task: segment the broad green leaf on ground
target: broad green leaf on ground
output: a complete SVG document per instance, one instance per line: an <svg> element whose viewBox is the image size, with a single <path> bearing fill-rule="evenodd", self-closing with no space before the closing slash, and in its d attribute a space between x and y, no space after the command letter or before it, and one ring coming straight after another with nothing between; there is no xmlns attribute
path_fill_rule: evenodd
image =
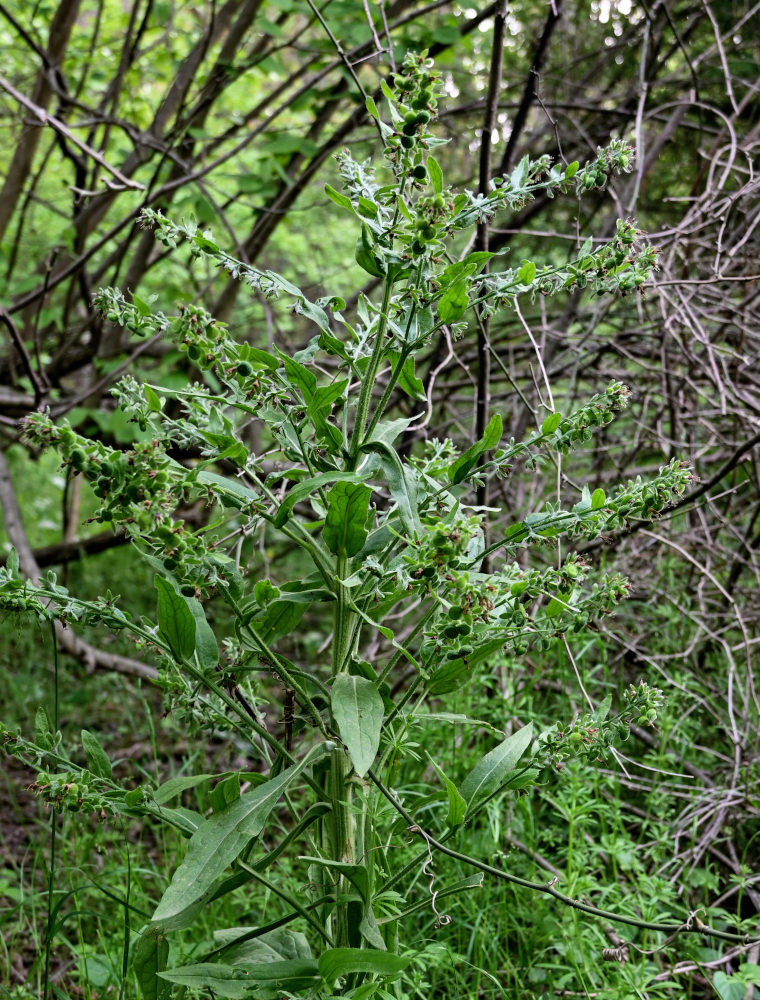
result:
<svg viewBox="0 0 760 1000"><path fill-rule="evenodd" d="M508 737L478 762L462 783L460 790L469 807L476 799L486 796L496 790L507 775L516 768L517 763L531 742L532 734L532 722Z"/></svg>
<svg viewBox="0 0 760 1000"><path fill-rule="evenodd" d="M364 777L374 761L378 749L384 712L383 700L374 683L360 676L341 674L334 679L331 695L331 704L340 735L347 748L358 777Z"/></svg>
<svg viewBox="0 0 760 1000"><path fill-rule="evenodd" d="M360 551L366 540L368 532L366 527L371 489L365 485L356 483L337 482L327 494L327 512L323 534L324 541L330 551L335 555L350 558Z"/></svg>
<svg viewBox="0 0 760 1000"><path fill-rule="evenodd" d="M207 818L191 837L186 855L165 892L152 918L155 923L167 924L177 919L209 890L214 882L262 830L271 811L285 789L297 775L325 754L329 748L327 744L319 744L301 762L242 796L226 809Z"/></svg>

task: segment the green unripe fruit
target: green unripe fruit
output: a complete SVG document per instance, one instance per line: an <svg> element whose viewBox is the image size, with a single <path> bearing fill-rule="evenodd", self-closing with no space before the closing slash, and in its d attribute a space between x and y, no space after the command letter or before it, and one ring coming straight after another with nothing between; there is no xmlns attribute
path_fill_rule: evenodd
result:
<svg viewBox="0 0 760 1000"><path fill-rule="evenodd" d="M112 464L108 461L104 461L101 465L101 473L103 477L110 478L113 474L114 469Z"/></svg>
<svg viewBox="0 0 760 1000"><path fill-rule="evenodd" d="M405 136L410 137L416 135L417 131L417 125L413 122L411 123L407 123L402 126L402 131Z"/></svg>
<svg viewBox="0 0 760 1000"><path fill-rule="evenodd" d="M196 361L200 359L201 355L201 349L198 344L192 343L188 348L187 352L188 356L191 360Z"/></svg>
<svg viewBox="0 0 760 1000"><path fill-rule="evenodd" d="M181 594L186 597L195 597L196 590L194 586L189 584L183 584L180 589Z"/></svg>
<svg viewBox="0 0 760 1000"><path fill-rule="evenodd" d="M401 135L400 140L401 146L405 149L409 150L413 148L414 144L414 139L407 135Z"/></svg>
<svg viewBox="0 0 760 1000"><path fill-rule="evenodd" d="M583 739L582 735L578 730L571 732L569 739L572 744L576 746L582 743Z"/></svg>
<svg viewBox="0 0 760 1000"><path fill-rule="evenodd" d="M404 116L404 123L412 125L416 124L417 116L414 111L408 111Z"/></svg>
<svg viewBox="0 0 760 1000"><path fill-rule="evenodd" d="M603 187L606 182L606 175L602 170L596 172L595 178L596 186Z"/></svg>
<svg viewBox="0 0 760 1000"><path fill-rule="evenodd" d="M434 197L433 202L434 208L438 210L443 210L445 207L445 201L442 195L440 193Z"/></svg>
<svg viewBox="0 0 760 1000"><path fill-rule="evenodd" d="M247 377L253 374L253 367L249 363L245 361L241 361L237 367L237 372L240 376Z"/></svg>
<svg viewBox="0 0 760 1000"><path fill-rule="evenodd" d="M465 658L473 653L473 647L470 645L462 645L459 651L459 655L463 658Z"/></svg>
<svg viewBox="0 0 760 1000"><path fill-rule="evenodd" d="M458 635L463 637L471 634L472 630L472 626L468 623L463 621L459 623L456 627L457 627Z"/></svg>
<svg viewBox="0 0 760 1000"><path fill-rule="evenodd" d="M448 610L448 616L454 620L458 620L462 618L464 614L464 612L461 606L455 605Z"/></svg>
<svg viewBox="0 0 760 1000"><path fill-rule="evenodd" d="M60 430L60 437L61 443L67 446L70 446L74 444L76 440L76 436L73 430L69 427L64 426Z"/></svg>
<svg viewBox="0 0 760 1000"><path fill-rule="evenodd" d="M448 650L446 654L446 660L457 660L460 656L460 650Z"/></svg>
<svg viewBox="0 0 760 1000"><path fill-rule="evenodd" d="M422 569L421 576L426 579L431 579L437 575L435 567L429 566Z"/></svg>
<svg viewBox="0 0 760 1000"><path fill-rule="evenodd" d="M424 253L425 249L424 245L418 240L415 240L412 244L412 251L415 255L419 255Z"/></svg>
<svg viewBox="0 0 760 1000"><path fill-rule="evenodd" d="M416 123L422 125L426 124L430 121L431 117L430 113L426 110L420 110L415 116Z"/></svg>
<svg viewBox="0 0 760 1000"><path fill-rule="evenodd" d="M422 181L426 179L427 175L427 170L424 164L419 164L415 166L412 172L412 176L416 179Z"/></svg>
<svg viewBox="0 0 760 1000"><path fill-rule="evenodd" d="M87 459L85 452L80 447L73 450L70 460L73 467L78 470L83 469Z"/></svg>
<svg viewBox="0 0 760 1000"><path fill-rule="evenodd" d="M452 624L444 627L444 635L446 638L453 639L457 638L459 634L459 624Z"/></svg>

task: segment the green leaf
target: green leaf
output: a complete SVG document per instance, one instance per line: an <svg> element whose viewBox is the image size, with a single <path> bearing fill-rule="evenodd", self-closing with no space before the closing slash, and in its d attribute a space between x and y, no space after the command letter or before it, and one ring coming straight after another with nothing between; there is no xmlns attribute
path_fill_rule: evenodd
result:
<svg viewBox="0 0 760 1000"><path fill-rule="evenodd" d="M447 791L449 807L447 818L447 824L452 828L459 826L463 821L466 810L466 803L456 786L445 774L435 761L428 755L428 759L444 783Z"/></svg>
<svg viewBox="0 0 760 1000"><path fill-rule="evenodd" d="M132 950L132 959L133 969L139 985L143 1000L163 1000L171 993L171 986L157 977L165 970L169 952L169 947L163 928L148 926L135 943Z"/></svg>
<svg viewBox="0 0 760 1000"><path fill-rule="evenodd" d="M347 748L357 775L362 778L366 775L376 756L379 744L384 713L383 700L375 685L363 677L340 673L333 682L331 694L331 705L341 738Z"/></svg>
<svg viewBox="0 0 760 1000"><path fill-rule="evenodd" d="M256 627L259 634L266 644L270 644L290 633L295 629L306 610L307 604L300 601L278 600L270 603L263 618L259 622ZM260 649L256 644L251 648ZM245 641L243 645L249 645Z"/></svg>
<svg viewBox="0 0 760 1000"><path fill-rule="evenodd" d="M211 774L198 774L192 775L179 776L168 780L160 785L153 793L153 798L156 803L160 805L164 804L179 795L186 790L197 786L218 776Z"/></svg>
<svg viewBox="0 0 760 1000"><path fill-rule="evenodd" d="M497 414L492 417L484 431L483 437L455 461L451 465L448 470L450 482L454 485L464 480L475 466L483 453L496 447L502 437L502 418Z"/></svg>
<svg viewBox="0 0 760 1000"><path fill-rule="evenodd" d="M603 507L606 502L606 496L605 491L601 488L594 489L591 499L591 510L597 510Z"/></svg>
<svg viewBox="0 0 760 1000"><path fill-rule="evenodd" d="M347 948L326 949L320 956L318 965L320 974L326 982L332 986L338 977L356 972L373 973L386 977L399 974L409 964L410 958L376 950Z"/></svg>
<svg viewBox="0 0 760 1000"><path fill-rule="evenodd" d="M281 528L286 522L295 504L306 499L321 487L336 482L359 483L365 483L367 479L367 474L336 472L326 472L310 478L294 486L284 499L273 520L274 527Z"/></svg>
<svg viewBox="0 0 760 1000"><path fill-rule="evenodd" d="M505 740L478 762L461 784L460 793L470 806L477 798L486 796L495 791L509 772L513 771L532 739L532 722L505 739Z"/></svg>
<svg viewBox="0 0 760 1000"><path fill-rule="evenodd" d="M369 231L366 225L362 225L362 232L357 241L355 253L355 258L357 262L366 272L375 277L385 277L385 272L381 263L376 256L372 246Z"/></svg>
<svg viewBox="0 0 760 1000"><path fill-rule="evenodd" d="M195 649L196 633L196 621L185 599L175 591L171 584L157 574L154 578L154 583L158 592L157 613L159 632L168 645L175 659L180 662L191 657Z"/></svg>
<svg viewBox="0 0 760 1000"><path fill-rule="evenodd" d="M483 643L475 648L466 661L461 657L447 662L433 672L428 683L428 691L433 695L448 693L460 686L460 679L469 673L471 668L504 647L504 639L499 637Z"/></svg>
<svg viewBox="0 0 760 1000"><path fill-rule="evenodd" d="M186 855L164 893L152 918L153 922L163 924L168 927L182 925L182 915L210 891L215 881L261 832L271 811L287 786L305 769L323 756L333 745L323 743L314 748L302 761L277 776L243 795L226 809L205 819L191 837Z"/></svg>
<svg viewBox="0 0 760 1000"><path fill-rule="evenodd" d="M112 767L109 759L96 737L84 728L81 732L81 738L87 761L89 770L98 777L108 779L112 778Z"/></svg>
<svg viewBox="0 0 760 1000"><path fill-rule="evenodd" d="M536 274L536 265L530 261L524 261L517 273L517 278L520 283L524 285L530 285L534 279Z"/></svg>
<svg viewBox="0 0 760 1000"><path fill-rule="evenodd" d="M315 960L296 959L261 963L242 963L234 966L212 963L205 963L183 966L160 973L161 977L169 982L195 989L213 989L215 996L229 1000L244 1000L256 995L253 991L262 985L288 992L305 989L318 983L318 966Z"/></svg>
<svg viewBox="0 0 760 1000"><path fill-rule="evenodd" d="M334 485L327 496L328 507L323 532L323 539L329 550L335 555L350 558L361 550L366 540L368 533L366 526L371 489L365 485L340 482Z"/></svg>
<svg viewBox="0 0 760 1000"><path fill-rule="evenodd" d="M421 401L426 401L427 399L422 380L415 374L415 362L412 356L406 358L398 376L398 385L404 392L412 398ZM400 352L389 351L387 355L395 370L401 356Z"/></svg>
<svg viewBox="0 0 760 1000"><path fill-rule="evenodd" d="M546 417L541 426L541 434L548 435L554 432L559 426L562 420L562 414L558 412L555 412Z"/></svg>
<svg viewBox="0 0 760 1000"><path fill-rule="evenodd" d="M133 293L132 294L132 299L138 313L142 316L151 316L151 311L150 306L144 301Z"/></svg>
<svg viewBox="0 0 760 1000"><path fill-rule="evenodd" d="M35 738L37 745L46 750L52 749L53 743L53 737L52 728L44 706L39 706L36 711L35 718Z"/></svg>
<svg viewBox="0 0 760 1000"><path fill-rule="evenodd" d="M397 505L399 515L406 531L411 535L416 537L422 532L417 503L417 482L414 470L411 466L402 463L396 451L390 445L377 441L372 441L363 445L363 450L376 451L380 456L381 465L391 494Z"/></svg>
<svg viewBox="0 0 760 1000"><path fill-rule="evenodd" d="M385 80L381 80L380 85L381 90L384 95L389 102L395 103L396 99L394 94L392 90L388 84Z"/></svg>
<svg viewBox="0 0 760 1000"><path fill-rule="evenodd" d="M358 210L361 215L368 218L375 218L378 214L379 209L375 203L364 197L360 196L358 200Z"/></svg>
<svg viewBox="0 0 760 1000"><path fill-rule="evenodd" d="M545 612L546 618L552 618L568 611L569 600L572 594L572 589L559 593L556 597L552 597L547 606Z"/></svg>
<svg viewBox="0 0 760 1000"><path fill-rule="evenodd" d="M375 102L372 96L368 95L366 99L365 104L367 110L371 117L379 121L379 113Z"/></svg>
<svg viewBox="0 0 760 1000"><path fill-rule="evenodd" d="M203 606L196 597L184 598L195 620L196 627L195 640L195 652L200 667L205 670L212 670L219 661L218 645L213 631L208 623Z"/></svg>
<svg viewBox="0 0 760 1000"><path fill-rule="evenodd" d="M146 400L151 411L156 413L161 411L162 406L160 398L152 388L145 383L142 388Z"/></svg>
<svg viewBox="0 0 760 1000"><path fill-rule="evenodd" d="M428 156L427 161L427 166L429 178L435 194L441 194L443 189L443 178L442 171L440 166L433 156Z"/></svg>
<svg viewBox="0 0 760 1000"><path fill-rule="evenodd" d="M353 206L349 198L335 189L328 183L326 183L324 188L327 195L335 204L352 212L353 212Z"/></svg>
<svg viewBox="0 0 760 1000"><path fill-rule="evenodd" d="M579 168L579 161L576 160L569 163L565 169L565 173L564 175L566 179L570 179L575 176Z"/></svg>
<svg viewBox="0 0 760 1000"><path fill-rule="evenodd" d="M719 997L723 1000L743 1000L746 994L747 986L745 981L735 976L729 976L719 970L714 973L713 985Z"/></svg>
<svg viewBox="0 0 760 1000"><path fill-rule="evenodd" d="M447 324L458 321L465 313L469 305L468 284L466 280L458 280L448 287L437 304L438 316L442 322Z"/></svg>

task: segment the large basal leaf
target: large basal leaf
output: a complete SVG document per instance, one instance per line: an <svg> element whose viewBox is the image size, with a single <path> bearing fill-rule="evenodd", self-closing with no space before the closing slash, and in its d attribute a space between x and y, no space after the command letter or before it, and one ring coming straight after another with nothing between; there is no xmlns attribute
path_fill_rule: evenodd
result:
<svg viewBox="0 0 760 1000"><path fill-rule="evenodd" d="M323 533L323 539L329 550L335 555L351 558L361 550L366 540L368 533L366 526L371 489L365 485L340 482L334 485L327 495L327 513Z"/></svg>
<svg viewBox="0 0 760 1000"><path fill-rule="evenodd" d="M161 978L173 983L194 989L212 989L215 996L227 1000L242 1000L256 996L259 987L275 987L281 991L297 991L316 985L319 981L318 963L313 960L288 960L262 963L244 963L233 966L210 963L183 966L161 973Z"/></svg>
<svg viewBox="0 0 760 1000"><path fill-rule="evenodd" d="M246 847L252 839L260 834L271 811L286 787L307 767L311 765L332 748L333 744L319 744L301 762L242 796L226 809L207 818L191 837L186 855L165 892L152 918L155 923L171 924L177 922L182 915L209 891L215 881Z"/></svg>
<svg viewBox="0 0 760 1000"><path fill-rule="evenodd" d="M508 737L478 762L462 783L460 790L462 796L469 805L479 798L486 796L497 789L507 775L516 768L518 762L529 745L532 737L532 723L530 723Z"/></svg>
<svg viewBox="0 0 760 1000"><path fill-rule="evenodd" d="M399 974L409 963L409 958L377 950L346 948L337 948L324 951L319 958L319 972L326 982L332 985L338 977L356 972L371 973L387 977Z"/></svg>
<svg viewBox="0 0 760 1000"><path fill-rule="evenodd" d="M338 726L341 738L346 745L354 767L359 777L364 777L374 761L378 749L384 713L383 700L374 683L366 678L341 673L334 679L331 695L332 711Z"/></svg>

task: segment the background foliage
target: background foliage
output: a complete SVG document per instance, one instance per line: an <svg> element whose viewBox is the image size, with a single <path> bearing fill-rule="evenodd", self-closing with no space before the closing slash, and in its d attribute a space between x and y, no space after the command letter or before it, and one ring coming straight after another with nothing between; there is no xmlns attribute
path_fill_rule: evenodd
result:
<svg viewBox="0 0 760 1000"><path fill-rule="evenodd" d="M445 83L440 132L453 140L435 152L448 178L477 191L482 181L484 135L494 176L514 168L525 153L584 161L612 138L630 137L636 151L635 171L587 191L582 201L541 197L489 228L489 249L508 249L507 265L537 258L563 265L586 239L609 240L617 217L633 216L661 249L658 273L641 291L598 299L578 288L565 301L537 299L462 338L435 341L417 368L428 403L398 394L398 415L418 418L402 441L406 454L427 437L475 438L484 390L477 373L490 372L487 398L518 441L552 408L566 412L617 378L634 391L628 413L592 440L582 464L519 471L492 487L488 502L523 512L554 490L571 493L581 478L603 487L633 474L650 475L675 456L690 462L699 480L655 525L635 524L586 545L586 555L601 567L613 556L635 588L613 622L542 651L495 661L470 690L448 694L440 709L480 719L502 731L515 720L554 721L584 712L584 688L596 706L642 675L665 689L668 701L655 732L641 726L615 769L579 761L552 789L492 805L480 826L481 853L528 877L560 878L562 891L651 919L686 910L714 925L752 920L760 905L755 887L758 711L753 676L758 614L757 345L757 182L752 165L758 142L756 6L725 3L512 4L503 18L502 79L494 100L489 75L502 5L329 2L318 9L284 0L209 4L0 3L2 119L7 140L0 155L0 317L8 337L0 362L0 483L7 535L17 532L16 497L38 566L57 566L73 592L92 597L110 587L138 612L153 615L151 571L89 520L99 504L79 477L63 475L53 455L21 447L16 421L42 405L108 445L122 448L144 436L116 407L108 389L124 372L179 389L198 374L190 359L155 336L136 338L94 310L93 291L115 285L168 312L179 298L203 304L253 346L301 349L312 334L305 322L178 253L170 255L136 221L143 206L211 226L218 241L243 260L293 276L311 299L337 290L355 308L357 290L376 284L354 262L355 225L329 205L323 185L335 177L334 154L347 145L358 160L377 151L377 136L354 77L372 95L408 49L428 48ZM488 883L451 903L452 924L436 930L420 874L422 908L408 915L409 934L428 940L428 966L410 991L463 995L751 996L759 954L684 938L664 949L662 936L630 936L519 889ZM165 834L68 819L60 834L56 921L47 922L48 818L27 789L35 778L9 759L3 825L3 987L17 997L41 995L45 929L53 925L53 981L61 996L115 996L121 988L126 884L136 927L160 895L183 847ZM172 741L154 736L162 707L150 684L155 666L122 640L84 633L62 659L61 726L71 746L81 725L98 733L125 780L248 768L242 749L221 732L191 751L185 718L165 719ZM2 623L4 721L31 733L37 704L52 704L49 637L7 619ZM404 752L408 795L422 795L432 776L422 752L459 755L463 774L490 744L465 730L430 725ZM299 574L294 553L261 545L256 564L266 576ZM317 634L306 626L291 637L300 658L319 656ZM599 958L630 939L628 963ZM274 690L266 723L285 732ZM209 512L190 506L183 515L197 526ZM207 789L185 793L205 810Z"/></svg>

